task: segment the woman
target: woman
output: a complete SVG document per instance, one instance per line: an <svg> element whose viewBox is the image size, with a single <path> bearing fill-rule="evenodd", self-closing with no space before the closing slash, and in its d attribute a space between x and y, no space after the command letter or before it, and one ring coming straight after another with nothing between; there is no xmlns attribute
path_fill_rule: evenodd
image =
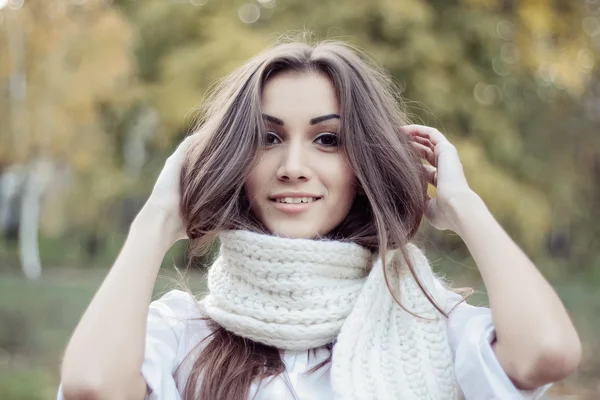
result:
<svg viewBox="0 0 600 400"><path fill-rule="evenodd" d="M481 200L468 186L456 150L437 129L407 124L390 81L381 70L370 65L360 53L341 43L326 42L313 46L300 43L280 44L252 59L219 84L206 103L201 123L167 161L149 198L132 225L122 251L76 329L65 351L59 397L113 399L278 399L289 398L312 399L500 399L539 398L552 382L568 376L579 364L581 343L562 303L532 263L500 227ZM490 299L491 309L470 306L433 274L425 256L411 241L423 217L437 229L454 231L465 241L483 277ZM198 301L183 291L172 291L150 305L152 290L165 252L176 240L187 238L201 246L218 235L222 249L208 273L209 294ZM436 198L430 198L425 191L428 184L436 186Z"/></svg>

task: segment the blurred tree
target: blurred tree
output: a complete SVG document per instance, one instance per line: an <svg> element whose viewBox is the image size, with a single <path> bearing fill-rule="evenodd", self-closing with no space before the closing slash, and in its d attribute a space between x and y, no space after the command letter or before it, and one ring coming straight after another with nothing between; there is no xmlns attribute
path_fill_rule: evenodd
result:
<svg viewBox="0 0 600 400"><path fill-rule="evenodd" d="M336 38L356 44L389 70L403 92L410 120L438 127L458 146L470 182L507 229L536 257L546 253L582 263L591 262L590 250L575 242L574 232L590 232L589 206L595 200L593 174L587 173L597 158L598 136L592 134L598 124L581 108L596 98L588 87L598 82L594 76L596 56L600 47L600 26L597 2L559 2L547 0L430 0L316 1L300 0L235 0L224 2L212 0L183 0L43 2L30 0L20 12L32 21L45 15L27 37L34 54L46 54L30 65L27 77L43 83L28 84L28 102L37 101L34 134L18 137L2 132L1 164L26 159L35 143L52 142L43 147L53 160L65 160L75 168L78 192L91 207L77 208L82 227L97 219L99 210L118 210L118 198L145 196L154 177L141 171L158 170L170 150L196 119L194 112L210 85L277 38L277 32L312 30L317 38ZM458 238L432 233L432 237L450 249L458 243ZM7 63L0 65L0 76L9 74ZM68 126L59 133L48 131L49 127ZM46 73L55 77L51 80L39 78ZM44 8L55 13L30 12ZM74 81L70 90L59 90ZM81 151L68 152L75 146Z"/></svg>
<svg viewBox="0 0 600 400"><path fill-rule="evenodd" d="M126 110L137 96L136 85L131 55L132 29L117 10L102 2L29 1L25 4L12 1L2 13L6 28L0 37L2 60L6 60L0 67L0 80L8 83L8 97L2 99L2 105L6 107L7 124L0 125L0 165L24 165L20 226L21 263L28 276L34 278L39 275L40 262L37 246L38 217L42 195L53 180L54 168L72 169L77 191L86 191L85 200L71 205L69 217L75 219L86 217L90 225L100 217L101 206L110 196L122 195L124 184L121 171L115 170L113 132L105 131L102 104L109 104L115 109ZM91 174L103 175L110 183L100 191L96 181L84 180Z"/></svg>
<svg viewBox="0 0 600 400"><path fill-rule="evenodd" d="M409 117L413 120L440 127L459 148L466 172L473 186L503 223L531 253L543 255L549 235L570 225L573 214L564 209L589 182L585 180L573 180L574 159L564 161L563 148L548 139L558 137L577 142L553 122L534 117L553 109L576 108L593 66L593 54L581 25L588 12L583 3L528 0L519 2L491 0L403 0L347 1L342 4L331 0L320 1L292 0L281 2L274 0L220 2L212 1L153 1L143 4L124 0L117 2L139 28L140 36L136 53L147 100L158 110L162 121L162 135L157 136L159 148L165 146L173 135L186 130L192 119L189 111L200 103L202 95L214 80L224 75L277 37L274 33L308 29L316 33L314 38L338 38L356 44L389 70L404 92ZM572 166L571 173L558 171L558 158Z"/></svg>
<svg viewBox="0 0 600 400"><path fill-rule="evenodd" d="M124 0L120 2L140 29L141 40L137 52L141 76L145 78L147 98L156 106L163 120L165 132L180 132L189 124L188 112L201 101L201 96L212 81L221 76L263 47L272 32L309 28L320 38L337 37L357 44L391 72L404 91L411 119L440 127L459 147L466 170L473 185L509 229L531 250L540 251L552 224L552 200L542 182L543 166L539 159L528 155L520 124L529 108L523 106L525 96L519 90L536 82L540 66L553 60L562 63L557 79L570 93L579 94L586 76L564 60L579 48L584 35L575 28L580 23L583 10L576 5L559 7L553 2L446 1L380 0L369 2L350 0L341 5L335 1L320 1L318 7L311 1L205 2L165 2L157 0L142 8ZM562 55L540 44L548 37L569 50ZM177 21L176 26L158 21ZM245 16L254 12L254 19ZM537 51L528 52L533 45Z"/></svg>
<svg viewBox="0 0 600 400"><path fill-rule="evenodd" d="M596 10L590 10L589 2L467 0L461 1L382 0L366 2L356 0L344 3L343 9L336 1L322 1L317 8L304 1L289 1L278 3L268 29L280 27L301 29L305 26L315 31L319 37L335 36L349 40L363 48L390 71L404 91L407 107L413 120L436 126L446 133L459 149L465 170L474 189L483 197L494 213L528 251L538 256L544 253L548 235L556 230L568 231L574 223L575 207L584 207L576 200L590 183L589 177L575 178L573 173L581 175L580 164L564 150L598 143L597 135L592 138L590 126L577 125L583 129L576 134L565 124L555 124L558 118L577 118L582 96L589 82L596 52L581 24L595 26L595 34L600 33ZM580 249L572 255L582 262L590 255L589 249Z"/></svg>

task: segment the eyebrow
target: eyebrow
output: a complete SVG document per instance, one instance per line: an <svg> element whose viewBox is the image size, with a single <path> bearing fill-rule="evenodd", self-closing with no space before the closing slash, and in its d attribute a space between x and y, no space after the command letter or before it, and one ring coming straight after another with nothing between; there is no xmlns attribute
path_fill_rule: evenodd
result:
<svg viewBox="0 0 600 400"><path fill-rule="evenodd" d="M340 116L337 114L329 114L317 117L316 117L310 120L310 125L314 125L325 121L331 119L340 119ZM263 114L263 117L267 120L275 124L282 126L284 126L284 121L278 118L265 114Z"/></svg>

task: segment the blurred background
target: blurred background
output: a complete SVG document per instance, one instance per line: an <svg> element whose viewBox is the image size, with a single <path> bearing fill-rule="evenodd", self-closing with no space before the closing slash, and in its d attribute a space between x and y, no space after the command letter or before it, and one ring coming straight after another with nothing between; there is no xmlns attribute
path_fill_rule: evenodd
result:
<svg viewBox="0 0 600 400"><path fill-rule="evenodd" d="M391 72L404 94L407 111L414 122L438 127L458 147L470 185L481 195L497 218L537 264L566 304L584 341L584 359L578 372L554 386L547 399L600 398L600 75L597 61L600 54L600 0L84 0L0 0L0 400L50 399L55 397L61 354L76 323L115 258L131 222L148 195L163 162L187 132L210 84L289 31L313 31L312 39L336 38L358 45ZM424 224L420 238L435 266L461 285L470 285L479 291L469 302L480 305L487 301L478 271L459 237L449 232L436 232ZM185 243L177 245L165 257L164 276L173 276L173 265L184 266ZM203 290L200 270L188 276L193 287ZM156 294L169 288L169 278L157 281Z"/></svg>

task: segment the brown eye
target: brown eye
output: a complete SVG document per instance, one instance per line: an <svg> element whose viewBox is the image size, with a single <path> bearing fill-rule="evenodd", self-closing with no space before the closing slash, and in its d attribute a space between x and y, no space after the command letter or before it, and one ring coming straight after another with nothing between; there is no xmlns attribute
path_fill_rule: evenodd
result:
<svg viewBox="0 0 600 400"><path fill-rule="evenodd" d="M316 138L315 141L316 143L325 147L337 147L339 146L337 134L333 133L324 133Z"/></svg>
<svg viewBox="0 0 600 400"><path fill-rule="evenodd" d="M264 145L269 146L281 143L281 141L277 135L275 133L271 132L266 132L264 136Z"/></svg>

